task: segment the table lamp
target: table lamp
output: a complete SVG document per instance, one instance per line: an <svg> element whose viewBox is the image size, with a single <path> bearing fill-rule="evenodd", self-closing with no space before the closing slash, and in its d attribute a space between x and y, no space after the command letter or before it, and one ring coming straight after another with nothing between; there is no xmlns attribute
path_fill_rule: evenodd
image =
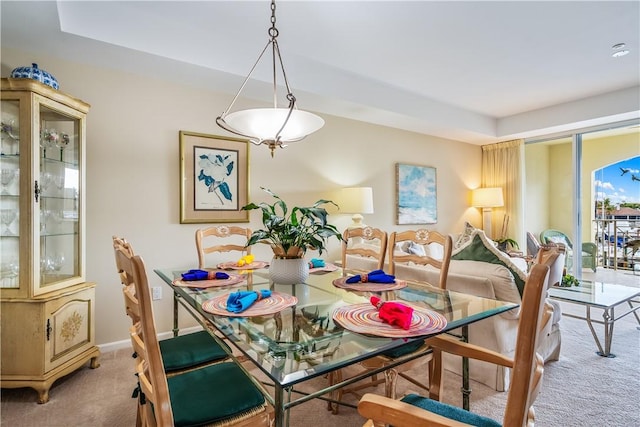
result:
<svg viewBox="0 0 640 427"><path fill-rule="evenodd" d="M339 203L340 213L352 213L352 224L350 224L348 228L362 228L367 226L362 221L363 217L362 214L374 214L372 188L370 187L352 187L348 188L343 188L340 193L340 199Z"/></svg>
<svg viewBox="0 0 640 427"><path fill-rule="evenodd" d="M492 208L504 206L503 192L501 187L493 187L489 188L479 188L472 191L472 206L477 207L482 209L483 219L483 229L488 237L492 239L491 232L491 218Z"/></svg>

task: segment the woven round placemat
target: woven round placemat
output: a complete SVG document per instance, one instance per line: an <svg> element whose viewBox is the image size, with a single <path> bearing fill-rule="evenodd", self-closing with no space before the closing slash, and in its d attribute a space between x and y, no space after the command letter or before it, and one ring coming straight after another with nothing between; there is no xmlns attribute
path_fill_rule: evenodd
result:
<svg viewBox="0 0 640 427"><path fill-rule="evenodd" d="M202 303L202 308L210 314L232 317L247 317L267 315L277 313L288 307L295 306L298 302L297 297L287 294L276 292L272 292L270 297L259 300L242 312L238 313L234 313L227 310L227 301L230 294L219 295L208 300Z"/></svg>
<svg viewBox="0 0 640 427"><path fill-rule="evenodd" d="M339 267L335 265L330 263L326 263L324 267L310 268L309 271L310 274L316 274L330 272L335 271L339 269Z"/></svg>
<svg viewBox="0 0 640 427"><path fill-rule="evenodd" d="M393 283L380 283L368 282L364 283L360 282L354 283L346 283L347 277L342 277L337 279L332 282L334 286L339 288L344 289L359 291L381 292L382 291L396 290L404 288L407 286L407 281L397 280Z"/></svg>
<svg viewBox="0 0 640 427"><path fill-rule="evenodd" d="M339 324L347 330L363 334L383 337L396 338L411 337L432 334L441 331L447 324L446 318L440 314L427 309L412 307L414 308L411 325L408 331L397 326L391 325L382 321L378 314L378 310L369 303L362 303L340 307L335 310L333 314L333 320Z"/></svg>
<svg viewBox="0 0 640 427"><path fill-rule="evenodd" d="M235 274L228 274L229 278L227 279L213 279L209 280L187 281L180 279L174 280L173 284L177 286L204 289L204 288L228 286L238 284L244 282L245 277Z"/></svg>
<svg viewBox="0 0 640 427"><path fill-rule="evenodd" d="M255 261L249 264L246 264L242 266L238 266L236 261L229 261L231 262L226 262L218 264L217 268L221 269L244 270L250 270L259 269L267 267L270 263L263 261Z"/></svg>

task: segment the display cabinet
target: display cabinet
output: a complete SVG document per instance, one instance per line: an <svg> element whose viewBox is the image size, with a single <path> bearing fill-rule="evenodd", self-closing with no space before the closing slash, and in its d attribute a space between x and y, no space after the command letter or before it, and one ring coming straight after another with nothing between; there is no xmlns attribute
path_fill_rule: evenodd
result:
<svg viewBox="0 0 640 427"><path fill-rule="evenodd" d="M98 367L99 350L95 345L95 284L85 281L85 133L88 104L34 80L3 78L1 84L0 172L1 176L0 203L0 289L1 311L1 384L3 388L30 387L38 391L40 404L48 401L50 388L54 381L89 362L91 368Z"/></svg>

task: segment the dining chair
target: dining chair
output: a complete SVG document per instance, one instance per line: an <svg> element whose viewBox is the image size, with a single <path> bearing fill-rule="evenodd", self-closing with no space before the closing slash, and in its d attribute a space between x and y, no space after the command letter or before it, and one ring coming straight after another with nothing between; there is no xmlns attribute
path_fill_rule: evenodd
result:
<svg viewBox="0 0 640 427"><path fill-rule="evenodd" d="M513 360L506 356L481 346L463 342L449 335L439 335L426 340L427 344L431 345L433 350L432 363L430 367L430 375L429 396L435 400L439 400L442 389L442 360L441 356L443 352L495 364L509 368L513 368ZM539 326L539 337L553 333L559 334L559 322L552 317L561 311L557 302L549 303L547 296L548 287L562 278L565 260L565 249L562 245L548 244L540 247L537 257L533 265L544 265L549 271L545 280L543 316ZM552 351L556 356L556 361L560 350L560 339L558 336L556 347ZM518 332L522 323L522 310L519 315ZM541 339L536 343L536 349L540 351ZM496 359L494 354L500 354L501 359ZM524 303L524 294L520 305ZM550 357L546 360L554 359Z"/></svg>
<svg viewBox="0 0 640 427"><path fill-rule="evenodd" d="M246 426L271 426L274 410L265 400L263 392L245 372L240 366L233 362L223 362L188 371L168 377L163 367L163 356L161 352L155 325L147 275L144 262L140 256L130 254L120 248L116 248L116 261L135 289L135 294L139 302L139 320L131 326L130 333L132 344L137 356L135 363L136 370L144 397L142 406L141 425L146 426L199 426L203 425Z"/></svg>
<svg viewBox="0 0 640 427"><path fill-rule="evenodd" d="M245 246L251 235L251 229L242 227L234 226L221 225L219 226L213 226L196 230L195 238L198 257L199 268L202 269L206 267L206 255L213 253L222 253L236 251L241 253L239 257L251 254L251 246Z"/></svg>
<svg viewBox="0 0 640 427"><path fill-rule="evenodd" d="M227 347L221 345L205 330L166 339L160 341L160 347L164 362L164 369L168 374L216 362L227 358L231 350ZM130 279L119 263L116 256L116 264L121 280L126 312L134 324L140 320L140 303L136 295L134 286ZM124 238L113 236L114 250L126 253L131 257L135 255L131 244Z"/></svg>
<svg viewBox="0 0 640 427"><path fill-rule="evenodd" d="M534 265L527 280L522 301L515 355L513 360L499 353L466 343L462 343L445 338L441 339L444 335L439 335L428 340L434 350L435 378L440 384L435 384L431 381L429 397L425 397L415 394L410 394L397 401L384 396L367 393L359 401L358 412L368 420L364 425L368 427L389 424L399 427L412 427L420 425L455 426L467 425L478 426L522 426L533 425L535 418L533 404L542 384L543 360L536 352L545 310L545 300L549 267L546 263ZM502 423L460 408L440 402L432 397L439 398L441 390L442 351L450 351L454 349L462 355L471 358L478 357L513 368L511 386L508 392ZM452 348L447 348L450 343Z"/></svg>
<svg viewBox="0 0 640 427"><path fill-rule="evenodd" d="M164 371L169 375L174 375L182 372L222 361L231 353L231 349L221 345L212 337L208 331L198 331L190 334L177 336L159 341L159 345L162 356ZM134 325L140 321L141 315L140 301L137 296L132 279L121 264L122 257L115 256L116 265L122 286L126 314L130 317ZM119 252L123 253L130 257L134 257L134 251L130 243L126 239L116 236L112 236L115 255ZM138 399L138 421L141 414L140 399Z"/></svg>
<svg viewBox="0 0 640 427"><path fill-rule="evenodd" d="M389 237L388 247L389 265L389 273L398 276L398 265L410 263L430 266L438 272L438 282L430 285L445 290L453 244L452 236L424 229L399 232L392 232ZM368 387L375 386L384 382L385 386L385 395L395 400L398 375L419 387L428 390L429 386L404 373L423 364L431 362L431 353L423 356L384 371L384 379L379 379L374 375L371 380L338 390L332 395L340 402L344 394L358 391ZM415 352L424 352L428 347L424 340L410 343L369 359L360 362L360 366L367 371L375 370L395 363L399 357L403 357ZM330 377L334 384L342 380L342 371L335 371ZM338 411L338 405L330 403L330 408L335 415ZM396 249L406 247L406 251Z"/></svg>
<svg viewBox="0 0 640 427"><path fill-rule="evenodd" d="M377 269L383 269L385 260L388 236L387 232L378 228L367 226L359 228L348 228L343 232L342 251L342 267L345 269L370 270Z"/></svg>
<svg viewBox="0 0 640 427"><path fill-rule="evenodd" d="M423 229L391 233L388 246L389 266L389 273L400 277L401 273L398 266L409 263L426 266L430 266L439 272L438 279L438 283L432 283L431 285L442 289L446 289L446 285L453 246L453 238L449 235L444 235L438 232ZM397 250L398 247L403 248L407 250Z"/></svg>

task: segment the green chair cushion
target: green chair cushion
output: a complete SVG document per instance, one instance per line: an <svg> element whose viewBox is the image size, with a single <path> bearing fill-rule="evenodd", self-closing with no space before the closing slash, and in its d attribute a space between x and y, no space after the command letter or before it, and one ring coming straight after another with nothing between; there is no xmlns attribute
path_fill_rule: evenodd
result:
<svg viewBox="0 0 640 427"><path fill-rule="evenodd" d="M394 359L413 352L417 350L424 344L424 340L418 340L392 349L381 354Z"/></svg>
<svg viewBox="0 0 640 427"><path fill-rule="evenodd" d="M409 394L400 400L404 402L418 407L456 421L479 427L500 427L501 424L492 419L478 415L460 408L427 398L414 394Z"/></svg>
<svg viewBox="0 0 640 427"><path fill-rule="evenodd" d="M170 372L225 359L228 355L227 351L219 344L215 340L206 330L159 341L160 350L162 354L165 372Z"/></svg>
<svg viewBox="0 0 640 427"><path fill-rule="evenodd" d="M199 426L224 420L241 414L264 404L265 400L264 396L239 366L232 362L223 362L167 378L168 385L175 426Z"/></svg>

